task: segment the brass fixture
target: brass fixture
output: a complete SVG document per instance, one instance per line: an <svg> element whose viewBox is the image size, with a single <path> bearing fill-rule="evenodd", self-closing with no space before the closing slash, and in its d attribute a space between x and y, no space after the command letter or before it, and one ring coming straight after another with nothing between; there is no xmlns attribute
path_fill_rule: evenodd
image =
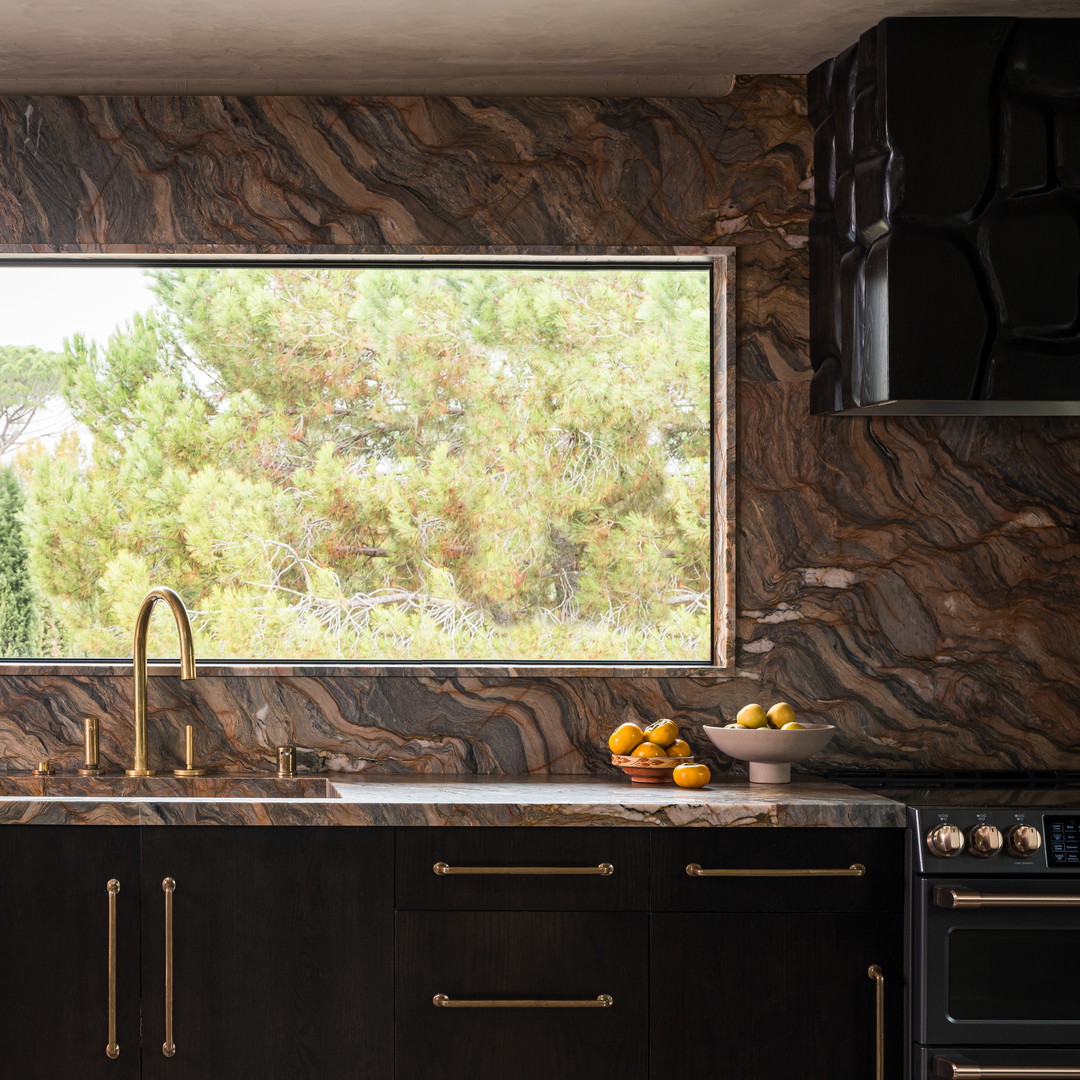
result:
<svg viewBox="0 0 1080 1080"><path fill-rule="evenodd" d="M47 759L38 762L37 767L31 771L34 776L50 776L56 773L55 767L51 761Z"/></svg>
<svg viewBox="0 0 1080 1080"><path fill-rule="evenodd" d="M173 956L174 947L173 926L173 896L176 886L175 880L167 876L162 882L165 905L165 1040L162 1047L163 1056L170 1058L174 1057L176 1052L173 1029L173 1005L174 983Z"/></svg>
<svg viewBox="0 0 1080 1080"><path fill-rule="evenodd" d="M686 866L686 875L693 877L744 877L748 878L765 877L861 877L867 874L865 865L856 863L844 869L816 869L812 868L800 869L703 869L698 863L691 863Z"/></svg>
<svg viewBox="0 0 1080 1080"><path fill-rule="evenodd" d="M86 776L93 776L101 774L103 770L100 764L99 747L99 721L97 717L86 717L83 722L84 730L84 766L78 770L79 775Z"/></svg>
<svg viewBox="0 0 1080 1080"><path fill-rule="evenodd" d="M594 999L527 999L523 1000L453 999L444 994L435 994L432 1000L435 1007L448 1008L607 1008L613 1004L613 997L603 993Z"/></svg>
<svg viewBox="0 0 1080 1080"><path fill-rule="evenodd" d="M292 778L296 776L295 747L287 745L277 747L277 776L280 778Z"/></svg>
<svg viewBox="0 0 1080 1080"><path fill-rule="evenodd" d="M194 777L206 775L207 769L196 767L194 763L195 755L195 730L194 725L185 725L185 768L173 770L174 775L180 777Z"/></svg>
<svg viewBox="0 0 1080 1080"><path fill-rule="evenodd" d="M132 769L125 770L128 776L140 777L155 775L155 771L148 768L147 755L147 636L150 618L154 605L159 601L165 601L172 611L180 639L180 677L184 680L194 679L196 675L195 659L190 624L185 606L177 593L168 587L156 587L148 592L142 602L137 615L134 633L133 656L134 690L134 760Z"/></svg>
<svg viewBox="0 0 1080 1080"><path fill-rule="evenodd" d="M968 835L969 849L972 855L981 858L991 858L999 854L1002 849L1004 841L1001 831L995 826L986 822L973 828Z"/></svg>
<svg viewBox="0 0 1080 1080"><path fill-rule="evenodd" d="M936 887L934 891L934 904L938 907L951 909L1000 908L1037 908L1080 907L1080 895L1059 893L984 893L972 890Z"/></svg>
<svg viewBox="0 0 1080 1080"><path fill-rule="evenodd" d="M885 1080L885 978L881 967L873 963L868 969L867 976L875 982L875 1067L874 1074L875 1080Z"/></svg>
<svg viewBox="0 0 1080 1080"><path fill-rule="evenodd" d="M1080 1080L1080 1067L1070 1066L981 1066L973 1064L963 1064L940 1058L934 1058L935 1076L947 1080L1027 1080L1054 1080L1068 1078Z"/></svg>
<svg viewBox="0 0 1080 1080"><path fill-rule="evenodd" d="M117 1040L116 1005L117 995L117 899L121 883L116 879L111 879L107 882L108 904L108 928L107 951L108 977L108 1041L105 1054L111 1059L115 1059L120 1055Z"/></svg>
<svg viewBox="0 0 1080 1080"><path fill-rule="evenodd" d="M934 827L927 833L926 840L927 847L934 856L941 858L952 858L961 854L966 846L965 838L961 829L955 825L946 823Z"/></svg>
<svg viewBox="0 0 1080 1080"><path fill-rule="evenodd" d="M461 875L587 875L610 876L614 873L614 865L605 862L592 867L453 867L443 862L437 862L433 867L433 872L438 876Z"/></svg>
<svg viewBox="0 0 1080 1080"><path fill-rule="evenodd" d="M1042 838L1037 827L1029 825L1017 825L1009 829L1006 837L1008 854L1016 858L1026 858L1035 854L1042 847Z"/></svg>

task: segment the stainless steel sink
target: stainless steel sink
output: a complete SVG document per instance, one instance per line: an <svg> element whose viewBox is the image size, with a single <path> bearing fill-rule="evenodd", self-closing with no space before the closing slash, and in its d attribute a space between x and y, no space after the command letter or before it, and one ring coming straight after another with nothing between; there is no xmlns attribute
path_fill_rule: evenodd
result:
<svg viewBox="0 0 1080 1080"><path fill-rule="evenodd" d="M286 778L264 775L211 775L196 777L180 777L165 775L151 777L54 775L39 776L25 774L0 774L0 797L26 796L112 798L120 799L181 797L211 799L234 798L268 799L272 798L315 799L340 798L339 794L327 778L316 776L303 776Z"/></svg>

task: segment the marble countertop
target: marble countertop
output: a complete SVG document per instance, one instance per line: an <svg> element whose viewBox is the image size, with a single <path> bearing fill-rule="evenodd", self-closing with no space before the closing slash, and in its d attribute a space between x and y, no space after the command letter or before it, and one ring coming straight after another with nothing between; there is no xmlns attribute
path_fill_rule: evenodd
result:
<svg viewBox="0 0 1080 1080"><path fill-rule="evenodd" d="M364 775L330 773L282 781L269 777L206 777L184 787L163 776L151 782L158 790L118 776L105 779L0 777L0 824L208 824L388 826L450 825L904 827L905 815L903 804L835 782L818 780L759 786L740 779L716 780L703 789L684 789L669 785L640 785L618 778L587 776ZM192 791L188 794L165 794L171 790Z"/></svg>

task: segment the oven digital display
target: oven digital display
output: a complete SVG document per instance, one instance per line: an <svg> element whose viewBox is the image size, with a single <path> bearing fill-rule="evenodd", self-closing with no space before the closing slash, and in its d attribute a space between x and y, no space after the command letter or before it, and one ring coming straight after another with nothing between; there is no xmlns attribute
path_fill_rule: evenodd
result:
<svg viewBox="0 0 1080 1080"><path fill-rule="evenodd" d="M1080 866L1080 816L1070 816L1054 817L1046 816L1044 823L1048 863L1052 866Z"/></svg>

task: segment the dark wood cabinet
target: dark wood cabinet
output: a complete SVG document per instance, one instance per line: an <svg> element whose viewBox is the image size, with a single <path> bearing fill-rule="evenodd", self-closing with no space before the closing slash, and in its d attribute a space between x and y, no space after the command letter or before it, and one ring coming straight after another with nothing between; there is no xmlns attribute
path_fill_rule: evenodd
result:
<svg viewBox="0 0 1080 1080"><path fill-rule="evenodd" d="M875 963L886 973L886 1076L898 1078L897 1066L900 1056L900 916L893 914L795 913L739 913L662 913L652 915L652 988L650 1029L677 1036L652 1043L650 1080L683 1080L688 1076L706 1076L713 1080L849 1080L874 1077L876 984L867 971Z"/></svg>
<svg viewBox="0 0 1080 1080"><path fill-rule="evenodd" d="M137 830L101 827L37 826L0 828L0 952L3 993L0 1008L0 1075L21 1080L135 1080L140 1076L139 1009L140 892ZM119 884L113 898L116 1057L109 1057L110 896L107 887L110 880Z"/></svg>
<svg viewBox="0 0 1080 1080"><path fill-rule="evenodd" d="M248 1076L266 1080L387 1080L392 1074L392 883L387 871L392 863L392 836L388 830L269 827L202 827L142 829L144 1076L153 1080L213 1080ZM172 1024L175 1057L165 1057L165 878L172 882L173 950Z"/></svg>
<svg viewBox="0 0 1080 1080"><path fill-rule="evenodd" d="M647 1080L648 952L648 916L642 912L423 912L397 914L397 1080L537 1080L590 1080L608 1076L628 1080ZM446 1005L435 1004L436 995L442 995Z"/></svg>

